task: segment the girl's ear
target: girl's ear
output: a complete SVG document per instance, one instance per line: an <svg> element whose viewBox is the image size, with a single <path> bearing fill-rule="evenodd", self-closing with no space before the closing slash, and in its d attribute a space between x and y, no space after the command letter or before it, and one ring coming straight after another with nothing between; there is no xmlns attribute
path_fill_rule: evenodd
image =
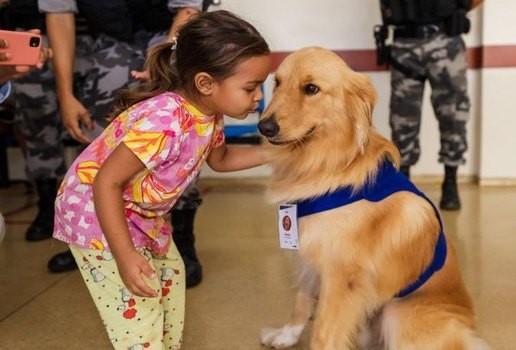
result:
<svg viewBox="0 0 516 350"><path fill-rule="evenodd" d="M198 91L203 95L207 96L212 94L214 86L214 81L213 77L209 74L205 72L200 72L195 75L194 80L195 85Z"/></svg>

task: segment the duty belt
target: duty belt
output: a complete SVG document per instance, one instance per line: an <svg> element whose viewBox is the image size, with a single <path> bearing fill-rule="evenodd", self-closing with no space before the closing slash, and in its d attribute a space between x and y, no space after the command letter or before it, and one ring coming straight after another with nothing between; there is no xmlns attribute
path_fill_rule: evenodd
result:
<svg viewBox="0 0 516 350"><path fill-rule="evenodd" d="M404 38L425 39L430 38L440 33L444 33L445 32L443 24L428 24L424 25L410 25L396 26L394 30L394 38Z"/></svg>

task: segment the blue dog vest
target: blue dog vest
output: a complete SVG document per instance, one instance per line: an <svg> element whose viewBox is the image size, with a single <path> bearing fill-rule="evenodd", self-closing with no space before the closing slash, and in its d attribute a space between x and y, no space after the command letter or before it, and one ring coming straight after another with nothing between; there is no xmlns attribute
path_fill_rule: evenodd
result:
<svg viewBox="0 0 516 350"><path fill-rule="evenodd" d="M447 249L442 220L437 209L431 200L430 200L410 182L406 176L396 170L390 161L384 161L381 165L375 181L368 181L359 191L353 191L351 187L343 187L333 192L325 194L319 197L305 200L297 202L297 217L301 217L344 206L363 199L373 202L378 202L397 192L406 191L413 193L423 198L430 203L439 222L440 228L440 233L436 245L434 255L432 261L429 265L421 274L418 279L410 284L396 295L396 297L403 297L408 295L415 291L431 278L433 274L442 268L446 259Z"/></svg>

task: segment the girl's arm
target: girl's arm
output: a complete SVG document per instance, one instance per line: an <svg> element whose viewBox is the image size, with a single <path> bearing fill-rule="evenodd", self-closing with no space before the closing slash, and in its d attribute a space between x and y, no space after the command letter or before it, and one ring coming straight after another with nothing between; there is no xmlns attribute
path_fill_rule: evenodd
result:
<svg viewBox="0 0 516 350"><path fill-rule="evenodd" d="M246 169L258 166L264 164L265 160L260 146L235 146L229 147L225 144L223 144L216 148L212 149L207 158L208 165L214 170L220 172L226 172Z"/></svg>
<svg viewBox="0 0 516 350"><path fill-rule="evenodd" d="M159 294L144 282L142 274L153 280L156 276L155 272L148 262L134 247L129 231L124 211L123 190L128 182L138 173L146 168L139 158L122 142L106 160L101 167L93 183L93 193L95 209L102 231L106 238L116 262L121 277L126 287L134 294L144 297L155 297Z"/></svg>

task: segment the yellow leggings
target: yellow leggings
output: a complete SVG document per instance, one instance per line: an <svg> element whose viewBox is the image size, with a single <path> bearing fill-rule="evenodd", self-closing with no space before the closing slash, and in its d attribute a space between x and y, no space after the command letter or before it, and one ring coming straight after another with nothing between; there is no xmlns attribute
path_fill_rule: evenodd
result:
<svg viewBox="0 0 516 350"><path fill-rule="evenodd" d="M157 298L141 297L132 294L124 285L121 279L114 259L109 251L82 249L73 246L69 246L99 312L111 342L115 349L146 350L180 349L183 329L185 304L185 283L184 264L174 244L172 242L169 251L163 256L157 256L145 249L139 249L156 271L157 277L153 280L146 279L147 284L157 290L159 294Z"/></svg>

